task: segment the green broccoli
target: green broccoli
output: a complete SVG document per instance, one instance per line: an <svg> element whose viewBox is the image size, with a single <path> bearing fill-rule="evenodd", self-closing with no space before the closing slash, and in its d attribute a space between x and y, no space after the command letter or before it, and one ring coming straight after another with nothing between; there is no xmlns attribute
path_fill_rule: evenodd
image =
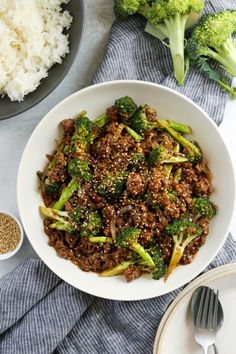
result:
<svg viewBox="0 0 236 354"><path fill-rule="evenodd" d="M148 250L148 251L152 258L155 264L155 268L152 273L152 276L154 280L158 280L162 278L165 275L167 267L163 259L163 257L161 252L157 245L153 246Z"/></svg>
<svg viewBox="0 0 236 354"><path fill-rule="evenodd" d="M112 238L103 236L91 236L93 237L89 237L89 241L93 243L111 243L113 242Z"/></svg>
<svg viewBox="0 0 236 354"><path fill-rule="evenodd" d="M43 187L44 192L48 195L58 195L59 191L60 193L61 184L62 183L58 182L51 183L46 179L44 184Z"/></svg>
<svg viewBox="0 0 236 354"><path fill-rule="evenodd" d="M128 96L124 96L116 100L114 105L120 115L128 119L128 118L132 116L137 109L138 108L136 104L132 98Z"/></svg>
<svg viewBox="0 0 236 354"><path fill-rule="evenodd" d="M148 266L154 268L155 264L153 260L147 251L138 243L138 239L141 233L141 230L134 227L124 228L117 236L116 241L118 247L127 248L129 248L138 253L141 258L145 261Z"/></svg>
<svg viewBox="0 0 236 354"><path fill-rule="evenodd" d="M192 241L203 232L202 228L198 225L188 220L174 220L171 224L167 225L165 230L166 234L172 236L174 243L174 247L172 255L167 271L165 275L165 282L176 267L180 261L188 244Z"/></svg>
<svg viewBox="0 0 236 354"><path fill-rule="evenodd" d="M183 146L187 151L187 156L189 161L193 163L195 163L199 162L202 158L202 153L200 149L200 148L180 134L175 130L168 125L168 123L160 120L158 122L162 128L167 130L169 134Z"/></svg>
<svg viewBox="0 0 236 354"><path fill-rule="evenodd" d="M234 96L236 96L236 89L230 87L227 82L227 78L219 74L210 64L215 61L219 63L228 73L234 77L236 77L236 44L232 36L236 29L236 11L230 10L226 10L218 13L210 14L205 15L193 31L187 45L187 51L191 62L195 66L204 74L221 85L224 90L229 92Z"/></svg>
<svg viewBox="0 0 236 354"><path fill-rule="evenodd" d="M185 156L181 155L177 155L175 156L164 148L163 145L159 145L159 146L153 149L150 153L148 157L149 166L154 167L158 164L177 164L185 162L189 161L188 160Z"/></svg>
<svg viewBox="0 0 236 354"><path fill-rule="evenodd" d="M78 223L80 222L81 216L81 209L78 208L74 210L71 213L66 211L63 211L51 208L40 206L40 212L45 216L56 221L49 226L50 228L54 228L58 230L62 230L68 232L68 233L72 233L76 231Z"/></svg>
<svg viewBox="0 0 236 354"><path fill-rule="evenodd" d="M188 60L184 57L185 41L185 30L191 26L199 20L204 4L203 0L158 0L153 1L143 0L117 0L115 6L115 12L118 17L125 18L135 14L140 14L146 18L148 22L145 30L162 41L167 38L168 44L164 43L170 48L173 62L175 77L180 85L184 84L186 74L188 70Z"/></svg>
<svg viewBox="0 0 236 354"><path fill-rule="evenodd" d="M95 124L86 117L86 113L84 110L75 120L75 131L71 139L71 144L70 151L75 152L81 156L85 155L90 144L92 144L96 136L97 130L98 128L96 124Z"/></svg>
<svg viewBox="0 0 236 354"><path fill-rule="evenodd" d="M110 173L104 177L97 187L97 192L103 196L109 199L116 199L120 197L124 191L127 177L128 173L124 171L120 171L114 174Z"/></svg>
<svg viewBox="0 0 236 354"><path fill-rule="evenodd" d="M91 237L99 235L100 232L103 225L101 216L100 216L98 212L88 212L86 213L85 214L85 218L82 224L81 225L81 231L80 235L83 236Z"/></svg>
<svg viewBox="0 0 236 354"><path fill-rule="evenodd" d="M135 131L142 136L148 130L155 128L159 129L163 127L159 124L162 123L175 130L184 134L191 134L192 132L191 127L185 124L172 121L168 120L149 120L148 115L148 114L153 112L152 108L151 108L147 105L141 105L136 111L131 118L131 128Z"/></svg>
<svg viewBox="0 0 236 354"><path fill-rule="evenodd" d="M76 191L80 188L80 184L76 178L72 178L68 185L62 190L59 200L54 204L53 208L59 210L63 209L64 206L67 201L71 198L75 191Z"/></svg>
<svg viewBox="0 0 236 354"><path fill-rule="evenodd" d="M141 136L128 126L126 125L125 124L124 129L126 129L127 133L137 142L141 142L143 139L143 137Z"/></svg>
<svg viewBox="0 0 236 354"><path fill-rule="evenodd" d="M194 218L194 221L197 221L199 218L204 217L210 219L214 217L216 215L217 211L216 206L211 202L209 198L203 197L197 197L192 199L192 210Z"/></svg>
<svg viewBox="0 0 236 354"><path fill-rule="evenodd" d="M100 276L109 277L110 277L122 274L130 265L134 264L134 262L126 261L111 269L103 271L104 272L100 273Z"/></svg>
<svg viewBox="0 0 236 354"><path fill-rule="evenodd" d="M236 77L236 44L232 36L232 35L236 30L236 11L231 10L228 10L217 13L205 15L193 31L187 47L189 56L192 61L198 61L201 57L215 60L221 64L230 75Z"/></svg>
<svg viewBox="0 0 236 354"><path fill-rule="evenodd" d="M88 163L87 161L76 158L77 159L73 159L69 160L68 165L68 172L72 178L76 176L79 180L88 182L91 181L92 177L92 173Z"/></svg>
<svg viewBox="0 0 236 354"><path fill-rule="evenodd" d="M103 113L103 114L94 120L94 124L96 124L99 128L103 128L108 122L109 121L108 117L106 113Z"/></svg>

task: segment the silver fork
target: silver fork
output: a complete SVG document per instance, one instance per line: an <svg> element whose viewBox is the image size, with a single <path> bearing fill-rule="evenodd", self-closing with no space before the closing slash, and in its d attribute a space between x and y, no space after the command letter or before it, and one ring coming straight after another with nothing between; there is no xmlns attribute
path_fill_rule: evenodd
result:
<svg viewBox="0 0 236 354"><path fill-rule="evenodd" d="M213 289L207 288L204 287L201 294L200 302L196 318L195 325L194 337L197 343L202 346L205 354L207 354L209 347L215 343L216 337L218 318L218 290L216 294L215 294Z"/></svg>

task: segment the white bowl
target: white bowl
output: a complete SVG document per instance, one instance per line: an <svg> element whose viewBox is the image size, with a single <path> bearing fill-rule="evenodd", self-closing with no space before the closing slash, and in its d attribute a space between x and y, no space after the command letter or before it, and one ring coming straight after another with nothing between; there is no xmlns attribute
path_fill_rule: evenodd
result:
<svg viewBox="0 0 236 354"><path fill-rule="evenodd" d="M113 81L91 86L75 93L61 102L48 113L37 126L27 144L21 160L18 176L17 186L18 204L22 222L27 235L33 247L39 256L53 272L68 283L81 290L100 297L117 300L137 300L150 298L165 294L187 283L195 277L210 263L222 246L228 234L235 204L235 176L232 161L225 143L218 128L205 112L190 100L182 95L172 90L156 84L139 81ZM125 95L130 95L139 104L147 103L155 108L161 118L170 118L190 125L193 129L195 139L200 145L208 162L213 175L213 183L214 191L212 198L219 207L219 212L210 225L210 231L205 244L200 250L192 263L186 266L180 266L175 270L166 283L162 280L158 281L153 280L148 276L144 276L130 283L126 283L122 276L108 278L100 277L96 274L84 272L70 262L57 256L55 249L48 246L48 238L43 229L43 224L39 212L39 205L43 204L38 189L38 183L36 172L44 168L46 161L45 154L53 151L55 146L55 139L60 137L59 123L65 118L74 116L82 110L87 110L89 118L93 119L103 113L106 108L112 105L115 99Z"/></svg>
<svg viewBox="0 0 236 354"><path fill-rule="evenodd" d="M16 248L9 252L5 253L1 253L0 256L0 260L4 260L8 259L12 257L18 252L21 247L23 242L24 234L22 226L20 222L15 216L8 212L2 211L0 211L0 214L5 214L6 216L10 216L17 224L19 226L20 232L20 240Z"/></svg>

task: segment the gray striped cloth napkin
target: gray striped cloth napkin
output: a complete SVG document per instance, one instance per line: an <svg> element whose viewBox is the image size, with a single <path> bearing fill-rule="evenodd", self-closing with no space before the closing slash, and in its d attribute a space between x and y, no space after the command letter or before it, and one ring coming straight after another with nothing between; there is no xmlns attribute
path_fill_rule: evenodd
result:
<svg viewBox="0 0 236 354"><path fill-rule="evenodd" d="M74 288L62 281L54 274L39 259L30 259L0 280L0 354L47 354L51 353L72 354L151 354L157 328L162 316L170 303L182 289L177 290L164 296L143 301L128 302L110 301L88 295ZM208 81L193 70L190 73L185 87L181 88L177 86L173 77L171 63L168 51L155 39L143 32L145 22L138 16L132 18L126 22L116 21L112 28L106 54L103 61L94 78L94 83L115 79L138 79L156 82L178 90L190 97L207 111L218 125L222 119L227 96L214 84ZM220 265L236 261L236 242L229 236L224 246L207 270L211 269ZM236 8L235 0L222 1L221 0L207 1L207 11L224 9L225 7Z"/></svg>

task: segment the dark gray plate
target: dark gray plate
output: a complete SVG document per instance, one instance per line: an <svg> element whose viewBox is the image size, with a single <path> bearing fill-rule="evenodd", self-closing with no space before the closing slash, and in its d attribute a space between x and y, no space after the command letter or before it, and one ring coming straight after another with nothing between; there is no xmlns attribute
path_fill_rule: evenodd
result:
<svg viewBox="0 0 236 354"><path fill-rule="evenodd" d="M68 4L63 7L69 11L73 17L73 23L68 31L69 35L70 47L70 52L65 58L61 64L56 64L50 69L48 73L48 77L43 79L37 89L33 92L24 97L26 98L21 102L12 102L8 97L0 98L0 120L12 117L25 111L31 108L37 104L41 101L53 91L66 75L71 67L77 54L82 35L83 29L83 19L84 17L83 0L71 0Z"/></svg>

